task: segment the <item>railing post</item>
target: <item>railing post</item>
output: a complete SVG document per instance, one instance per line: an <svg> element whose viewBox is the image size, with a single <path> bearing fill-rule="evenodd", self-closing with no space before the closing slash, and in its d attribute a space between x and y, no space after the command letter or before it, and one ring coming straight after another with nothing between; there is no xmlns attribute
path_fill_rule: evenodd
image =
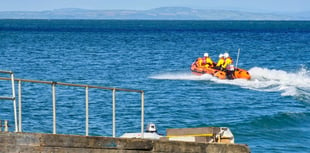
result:
<svg viewBox="0 0 310 153"><path fill-rule="evenodd" d="M56 82L52 82L52 101L53 105L52 103L53 107L53 134L56 134L56 92L55 85L56 87Z"/></svg>
<svg viewBox="0 0 310 153"><path fill-rule="evenodd" d="M113 137L117 136L116 135L116 122L115 124L116 120L115 122L116 115L116 111L115 109L116 101L115 103L116 99L116 89L115 88L111 91L113 91L112 94L112 129Z"/></svg>
<svg viewBox="0 0 310 153"><path fill-rule="evenodd" d="M11 75L12 89L12 95L13 101L14 113L15 127L15 132L18 132L18 128L17 113L16 99L15 90L15 84L14 75L12 71L10 74Z"/></svg>
<svg viewBox="0 0 310 153"><path fill-rule="evenodd" d="M88 98L88 91L89 87L87 85L85 88L85 135L88 136L89 130L89 111L88 107L89 103Z"/></svg>
<svg viewBox="0 0 310 153"><path fill-rule="evenodd" d="M9 127L9 121L8 120L4 120L4 132L8 132L9 130L8 131Z"/></svg>
<svg viewBox="0 0 310 153"><path fill-rule="evenodd" d="M19 113L19 120L18 118L19 124L19 132L22 132L22 105L21 101L22 97L21 84L21 80L19 80L18 83L18 94L19 100L18 98Z"/></svg>
<svg viewBox="0 0 310 153"><path fill-rule="evenodd" d="M141 94L141 138L144 138L144 91L142 91Z"/></svg>

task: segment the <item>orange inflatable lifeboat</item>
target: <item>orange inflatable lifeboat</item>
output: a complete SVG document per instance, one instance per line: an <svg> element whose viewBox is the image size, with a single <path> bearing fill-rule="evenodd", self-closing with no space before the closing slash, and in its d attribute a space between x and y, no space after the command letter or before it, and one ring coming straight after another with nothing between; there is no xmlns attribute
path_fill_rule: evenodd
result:
<svg viewBox="0 0 310 153"><path fill-rule="evenodd" d="M209 74L216 77L220 79L245 79L250 80L251 78L251 77L248 71L245 70L240 68L234 68L234 70L230 71L224 71L216 69L212 67L207 68L203 67L197 67L196 62L194 62L191 66L191 70L193 74L198 75Z"/></svg>

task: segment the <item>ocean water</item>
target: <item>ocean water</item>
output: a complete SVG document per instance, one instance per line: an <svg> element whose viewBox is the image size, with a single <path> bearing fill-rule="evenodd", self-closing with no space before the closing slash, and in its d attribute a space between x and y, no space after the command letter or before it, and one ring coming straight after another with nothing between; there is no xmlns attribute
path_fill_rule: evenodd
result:
<svg viewBox="0 0 310 153"><path fill-rule="evenodd" d="M13 71L16 78L39 80L133 89L144 90L145 94L145 123L155 123L160 133L165 134L166 128L175 128L217 126L229 127L234 134L236 143L248 144L252 152L259 153L273 152L278 153L310 153L310 22L306 21L170 21L136 20L0 20L0 69ZM52 114L51 85L22 83L23 132L37 132L52 133ZM83 88L57 86L57 133L83 135L85 131L85 92ZM220 80L208 75L196 76L191 73L190 66L195 59L207 51L216 62L218 54L228 51L236 63L239 47L240 53L237 66L248 70L252 76L252 80ZM90 120L89 131L91 135L112 136L111 91L90 89L89 94ZM116 92L116 135L119 136L126 132L140 132L140 97L139 93ZM9 119L11 126L10 130L14 132L14 123L12 103L2 100L0 108L0 119ZM1 95L10 95L9 81L0 81ZM0 77L8 77L2 73Z"/></svg>

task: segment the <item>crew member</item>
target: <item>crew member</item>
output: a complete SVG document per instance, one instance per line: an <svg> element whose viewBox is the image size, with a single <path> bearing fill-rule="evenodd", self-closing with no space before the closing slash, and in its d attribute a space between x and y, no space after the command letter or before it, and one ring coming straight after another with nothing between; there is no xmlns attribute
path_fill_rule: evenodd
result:
<svg viewBox="0 0 310 153"><path fill-rule="evenodd" d="M211 58L208 53L204 53L204 56L201 61L201 65L205 67L205 68L212 67L213 67L213 63L214 64Z"/></svg>
<svg viewBox="0 0 310 153"><path fill-rule="evenodd" d="M222 65L223 65L225 61L224 56L223 54L219 54L219 58L217 63L215 69L222 70Z"/></svg>
<svg viewBox="0 0 310 153"><path fill-rule="evenodd" d="M225 60L223 66L222 64L222 69L225 70L226 70L227 66L233 64L233 61L231 57L230 57L228 53L224 53L224 56Z"/></svg>
<svg viewBox="0 0 310 153"><path fill-rule="evenodd" d="M222 68L226 73L227 79L234 79L234 70L233 61L231 57L230 57L228 53L224 53L225 62L224 63L222 66Z"/></svg>

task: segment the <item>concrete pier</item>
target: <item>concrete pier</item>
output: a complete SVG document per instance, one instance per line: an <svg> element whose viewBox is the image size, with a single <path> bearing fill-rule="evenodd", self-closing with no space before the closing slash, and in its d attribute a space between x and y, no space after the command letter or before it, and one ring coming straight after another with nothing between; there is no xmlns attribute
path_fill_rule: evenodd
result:
<svg viewBox="0 0 310 153"><path fill-rule="evenodd" d="M114 138L110 137L88 136L66 135L53 134L33 133L22 133L0 132L0 152L11 153L73 153L249 153L250 151L247 145L239 144L206 143L188 142L171 141L157 140L137 139L129 138Z"/></svg>

